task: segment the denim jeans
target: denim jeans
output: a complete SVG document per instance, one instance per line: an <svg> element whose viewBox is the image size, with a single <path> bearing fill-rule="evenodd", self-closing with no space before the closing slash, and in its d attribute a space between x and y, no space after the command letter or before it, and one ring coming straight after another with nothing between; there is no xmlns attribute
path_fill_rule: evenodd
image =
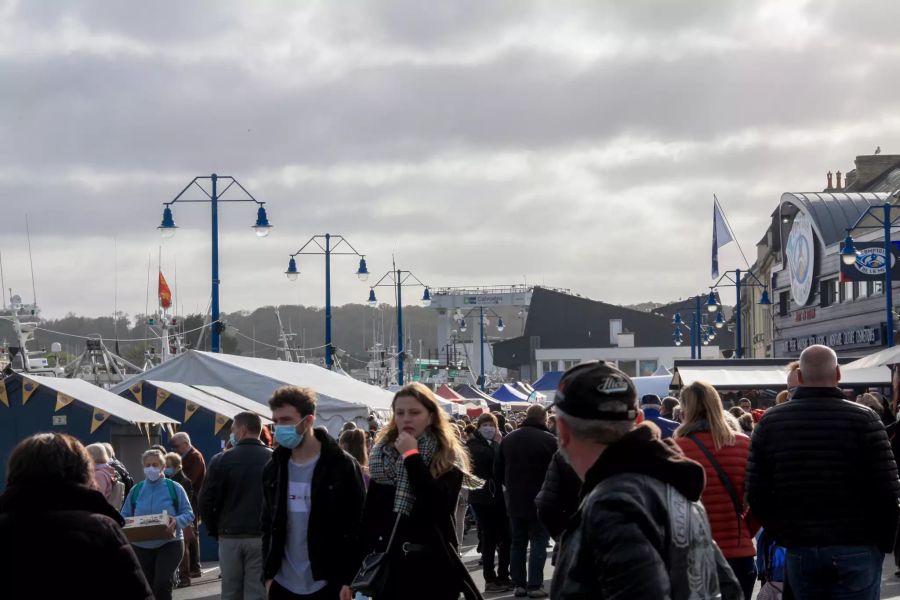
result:
<svg viewBox="0 0 900 600"><path fill-rule="evenodd" d="M821 598L830 598L834 600L877 600L880 595L881 574L884 556L876 546L825 546L821 547L802 547L788 548L786 557L787 577L796 600L817 600Z"/></svg>
<svg viewBox="0 0 900 600"><path fill-rule="evenodd" d="M543 573L547 555L547 546L549 539L549 534L537 518L510 518L511 533L510 566L511 578L516 587L526 587L526 554L527 556L527 587L534 590L543 584L544 577ZM530 554L526 553L530 542L531 548Z"/></svg>

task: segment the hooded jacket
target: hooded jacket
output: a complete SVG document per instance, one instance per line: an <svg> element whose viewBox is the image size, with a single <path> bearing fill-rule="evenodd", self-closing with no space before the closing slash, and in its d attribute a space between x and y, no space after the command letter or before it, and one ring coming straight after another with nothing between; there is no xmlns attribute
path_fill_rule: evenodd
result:
<svg viewBox="0 0 900 600"><path fill-rule="evenodd" d="M2 598L10 600L37 598L90 598L100 600L152 600L153 595L133 550L120 528L124 520L99 492L83 485L44 482L9 486L0 498L0 577L3 583Z"/></svg>
<svg viewBox="0 0 900 600"><path fill-rule="evenodd" d="M706 483L703 466L685 457L672 439L661 440L656 426L640 426L607 448L586 474L580 509L573 517L562 539L560 555L554 575L551 597L557 600L640 598L671 600L737 599L743 597L736 579L712 539L705 511L698 501Z"/></svg>

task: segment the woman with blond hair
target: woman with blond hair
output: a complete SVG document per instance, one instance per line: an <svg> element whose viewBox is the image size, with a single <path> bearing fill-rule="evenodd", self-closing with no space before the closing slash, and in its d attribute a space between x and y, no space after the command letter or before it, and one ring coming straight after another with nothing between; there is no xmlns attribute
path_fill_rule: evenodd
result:
<svg viewBox="0 0 900 600"><path fill-rule="evenodd" d="M718 392L709 384L698 381L686 387L681 393L682 423L674 434L675 440L686 456L700 463L705 468L707 483L701 499L707 511L713 537L741 584L746 600L750 600L756 577L754 538L755 533L746 522L747 511L744 506L744 480L750 445L750 437L735 431L739 429L733 422L733 416L725 412Z"/></svg>
<svg viewBox="0 0 900 600"><path fill-rule="evenodd" d="M432 391L417 382L399 389L392 400L392 419L379 433L369 458L370 481L361 526L360 559L373 552L387 552L386 579L374 595L376 599L405 600L427 598L437 600L454 600L472 582L457 556L454 516L461 487L478 488L484 483L470 474L469 457L452 424L439 405ZM350 587L343 587L340 600L350 600L352 593Z"/></svg>

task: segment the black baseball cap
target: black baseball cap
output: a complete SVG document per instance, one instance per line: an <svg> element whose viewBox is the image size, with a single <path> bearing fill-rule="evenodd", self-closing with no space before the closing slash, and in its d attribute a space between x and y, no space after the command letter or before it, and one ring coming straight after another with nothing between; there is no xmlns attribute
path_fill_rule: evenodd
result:
<svg viewBox="0 0 900 600"><path fill-rule="evenodd" d="M638 416L637 390L632 380L624 373L615 367L603 361L593 361L580 364L567 370L561 378L553 404L566 414L574 417L591 420L620 421L634 421ZM600 405L611 401L621 403L624 411L600 410Z"/></svg>

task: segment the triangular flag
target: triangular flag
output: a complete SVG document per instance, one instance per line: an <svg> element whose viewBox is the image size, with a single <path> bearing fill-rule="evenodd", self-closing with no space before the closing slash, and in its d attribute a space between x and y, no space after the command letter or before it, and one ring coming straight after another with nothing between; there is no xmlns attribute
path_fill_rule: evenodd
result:
<svg viewBox="0 0 900 600"><path fill-rule="evenodd" d="M57 398L55 407L54 412L58 411L63 408L67 406L73 402L74 398L60 392L57 393Z"/></svg>
<svg viewBox="0 0 900 600"><path fill-rule="evenodd" d="M91 433L93 433L108 419L110 415L106 412L98 408L94 408L92 417L91 428Z"/></svg>
<svg viewBox="0 0 900 600"><path fill-rule="evenodd" d="M171 395L170 393L166 391L161 389L157 389L156 398L156 409L159 409L162 405Z"/></svg>
<svg viewBox="0 0 900 600"><path fill-rule="evenodd" d="M185 415L184 422L186 423L193 415L199 408L199 405L191 402L186 402L185 407Z"/></svg>
<svg viewBox="0 0 900 600"><path fill-rule="evenodd" d="M215 418L215 428L214 433L217 434L229 420L228 418L222 415L217 414Z"/></svg>
<svg viewBox="0 0 900 600"><path fill-rule="evenodd" d="M0 402L1 402L8 407L9 403L5 382L0 379Z"/></svg>
<svg viewBox="0 0 900 600"><path fill-rule="evenodd" d="M23 378L22 382L23 388L23 399L22 404L25 405L31 396L36 390L40 385L36 383L27 379Z"/></svg>
<svg viewBox="0 0 900 600"><path fill-rule="evenodd" d="M142 404L142 383L140 382L132 385L129 389L139 404Z"/></svg>
<svg viewBox="0 0 900 600"><path fill-rule="evenodd" d="M734 240L728 227L723 213L719 205L717 200L714 195L714 206L712 244L712 265L711 274L713 279L719 278L718 250L725 245Z"/></svg>
<svg viewBox="0 0 900 600"><path fill-rule="evenodd" d="M159 278L158 291L160 304L163 309L167 309L171 306L172 294L170 289L161 271L159 273Z"/></svg>

